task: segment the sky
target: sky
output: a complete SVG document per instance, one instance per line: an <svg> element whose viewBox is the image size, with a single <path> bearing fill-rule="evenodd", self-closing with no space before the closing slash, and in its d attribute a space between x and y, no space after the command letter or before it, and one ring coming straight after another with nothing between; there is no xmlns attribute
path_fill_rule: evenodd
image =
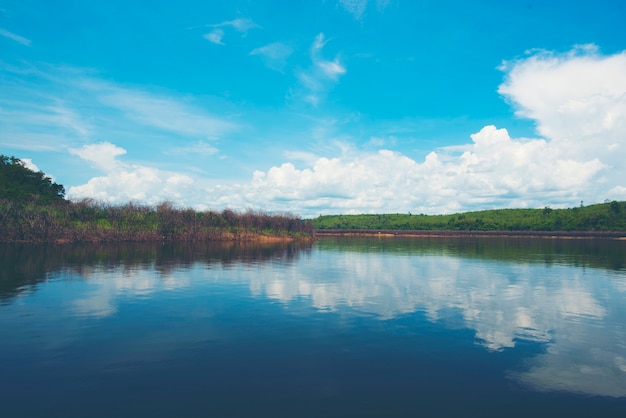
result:
<svg viewBox="0 0 626 418"><path fill-rule="evenodd" d="M165 201L199 210L250 209L312 217L323 214L382 213L443 214L497 208L561 208L626 199L626 1L497 0L328 0L138 1L0 0L0 154L16 157L65 186L67 199L90 199L111 204L133 203L155 205Z"/></svg>

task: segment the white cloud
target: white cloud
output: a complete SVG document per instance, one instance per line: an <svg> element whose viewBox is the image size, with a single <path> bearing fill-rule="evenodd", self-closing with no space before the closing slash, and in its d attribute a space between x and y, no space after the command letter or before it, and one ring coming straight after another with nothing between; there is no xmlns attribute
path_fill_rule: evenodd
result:
<svg viewBox="0 0 626 418"><path fill-rule="evenodd" d="M374 154L347 150L336 158L321 158L301 170L289 162L255 174L248 193L257 196L256 202L265 202L265 206L275 211L282 206L303 214L330 213L404 212L447 213L468 210L503 207L575 206L581 201L600 202L606 199L623 199L626 194L626 113L626 53L601 57L594 48L586 47L564 54L540 52L506 65L506 80L499 90L517 108L520 115L536 120L543 138L511 138L506 130L487 126L471 136L472 143L432 151L422 162L399 153L384 150ZM334 68L330 65L321 65L318 57L316 68L320 71L301 74L312 96L322 89L322 80L332 79L324 70ZM312 45L313 56L324 47L326 41L321 33Z"/></svg>
<svg viewBox="0 0 626 418"><path fill-rule="evenodd" d="M31 40L28 39L2 28L0 28L0 36L10 39L21 44L25 46L31 46Z"/></svg>
<svg viewBox="0 0 626 418"><path fill-rule="evenodd" d="M354 18L358 20L362 18L367 6L368 0L339 0L339 2L343 7L347 11L354 16Z"/></svg>
<svg viewBox="0 0 626 418"><path fill-rule="evenodd" d="M311 57L312 65L308 70L299 72L297 76L304 91L295 94L316 107L324 97L334 86L342 75L346 74L347 71L337 55L333 60L325 60L321 54L324 47L328 42L323 33L319 33L316 37L311 47Z"/></svg>
<svg viewBox="0 0 626 418"><path fill-rule="evenodd" d="M369 0L339 0L339 4L349 13L357 20L361 20L365 14L368 4ZM389 4L391 0L376 0L376 8L380 11L384 10Z"/></svg>
<svg viewBox="0 0 626 418"><path fill-rule="evenodd" d="M623 163L626 156L626 51L612 55L601 55L595 45L582 45L562 54L548 51L536 51L526 58L505 63L502 68L506 73L505 81L498 90L514 105L519 115L536 121L538 132L550 141L550 146L559 153L561 159L578 160L588 160L592 156L602 162L607 168L596 180L595 191L607 193L624 186L623 180L626 176L626 169ZM612 199L617 197L607 195L603 197L593 193L596 200Z"/></svg>
<svg viewBox="0 0 626 418"><path fill-rule="evenodd" d="M28 150L65 152L70 148L76 148L103 138L115 138L117 142L131 141L136 144L140 142L159 141L159 146L165 149L172 148L172 143L186 143L190 141L213 141L238 129L238 125L226 117L218 116L211 108L223 113L224 101L206 96L201 103L176 92L156 92L132 86L124 86L95 77L89 70L66 67L47 67L43 69L26 66L26 68L3 69L2 76L7 81L1 85L0 102L0 145L13 148ZM157 152L157 146L149 150ZM209 151L205 146L203 152ZM23 80L26 74L28 81Z"/></svg>
<svg viewBox="0 0 626 418"><path fill-rule="evenodd" d="M592 45L583 45L563 54L546 51L536 51L527 58L504 63L502 68L506 73L506 80L499 88L499 92L503 95L516 107L518 115L535 120L540 134L554 142L566 142L570 145L561 150L575 156L586 155L592 147L605 156L618 149L623 153L626 130L626 52L608 56L599 55L598 48Z"/></svg>
<svg viewBox="0 0 626 418"><path fill-rule="evenodd" d="M346 73L346 69L340 62L338 56L332 61L324 60L321 56L322 49L329 41L322 32L316 36L311 48L311 58L315 68L321 71L321 75L333 80L337 80L338 77Z"/></svg>
<svg viewBox="0 0 626 418"><path fill-rule="evenodd" d="M31 159L27 158L21 158L20 161L22 162L23 166L29 169L34 172L38 172L42 171L39 168ZM46 176L50 178L53 182L56 182L56 180L54 176L53 176L49 173L45 173Z"/></svg>
<svg viewBox="0 0 626 418"><path fill-rule="evenodd" d="M199 189L191 181L179 194L187 206L219 208L226 207L241 209L248 207L271 211L288 211L307 216L315 216L320 213L370 213L374 212L451 213L463 210L505 206L520 207L541 207L546 205L546 200L577 203L581 200L581 190L591 187L591 180L604 166L596 159L581 161L559 159L558 152L543 140L512 140L504 129L488 126L472 136L474 142L461 154L454 155L443 152L432 152L420 163L402 154L387 150L381 150L374 154L362 153L346 148L346 154L335 158L317 158L311 168L298 169L293 163L285 163L265 171L255 171L250 183ZM126 190L149 190L148 196L164 198L159 191L164 181L155 181L163 176L143 167L128 167L124 169L116 168L105 178L92 179L87 187L69 189L68 196L74 197L79 189L82 195L115 202L142 199L138 194ZM293 153L291 158L310 161L315 157L310 154Z"/></svg>
<svg viewBox="0 0 626 418"><path fill-rule="evenodd" d="M216 117L207 113L201 109L190 105L179 99L154 94L135 89L124 88L96 80L86 80L82 86L93 90L99 101L108 106L123 111L125 116L135 122L172 133L187 136L198 136L211 139L215 139L224 133L234 129L235 125L225 120Z"/></svg>
<svg viewBox="0 0 626 418"><path fill-rule="evenodd" d="M107 317L117 312L120 297L131 295L136 296L185 288L191 284L188 274L181 274L176 270L166 273L162 270L158 275L154 272L142 269L130 269L122 267L107 270L107 274L102 274L97 267L91 271L81 272L89 282L91 286L85 297L68 301L68 305L71 312L80 316Z"/></svg>
<svg viewBox="0 0 626 418"><path fill-rule="evenodd" d="M341 65L337 59L334 61L324 61L320 60L317 64L319 68L327 78L336 81L338 77L346 73L345 67Z"/></svg>
<svg viewBox="0 0 626 418"><path fill-rule="evenodd" d="M251 50L250 55L256 55L261 57L267 67L278 71L282 71L286 65L287 58L292 54L293 50L289 46L279 42L276 42Z"/></svg>
<svg viewBox="0 0 626 418"><path fill-rule="evenodd" d="M86 145L79 149L70 149L70 153L78 156L82 159L91 163L100 169L106 171L110 171L115 169L120 165L116 159L119 156L126 154L126 150L116 146L108 142L102 142L102 143Z"/></svg>
<svg viewBox="0 0 626 418"><path fill-rule="evenodd" d="M175 155L186 154L198 156L208 156L213 155L219 152L217 148L204 141L197 141L186 146L176 147L171 149L170 152Z"/></svg>
<svg viewBox="0 0 626 418"><path fill-rule="evenodd" d="M51 149L51 144L58 149L58 140L65 136L76 136L80 138L88 137L92 129L89 122L83 119L80 114L73 110L65 100L43 97L48 101L44 103L29 103L22 91L7 91L7 98L0 97L0 131L4 140L13 139L4 143L10 146L23 149ZM19 96L16 98L9 98L14 94Z"/></svg>
<svg viewBox="0 0 626 418"><path fill-rule="evenodd" d="M261 28L261 26L257 24L248 18L238 18L230 21L226 21L216 24L211 24L207 26L212 27L231 27L245 35L249 30L254 29Z"/></svg>
<svg viewBox="0 0 626 418"><path fill-rule="evenodd" d="M386 144L391 145L395 145L397 140L394 136L390 136L386 138L376 136L372 136L367 143L369 146L379 148L384 148Z"/></svg>
<svg viewBox="0 0 626 418"><path fill-rule="evenodd" d="M507 64L505 81L499 89L522 115L537 121L542 138L511 138L507 130L488 125L470 136L465 144L433 150L423 160L390 150L368 151L371 147L392 146L394 141L384 142L374 135L360 152L353 144L357 139L327 129L323 124L302 137L297 141L309 145L283 153L288 161L251 172L250 180L234 184L228 180L212 181L184 176L183 187L167 187L167 180L180 173L166 173L144 165L120 164L115 146L99 153L98 164L107 174L70 190L68 196L93 197L118 202L144 197L152 202L176 197L178 203L199 208L252 208L273 211L289 211L307 216L329 213L409 212L434 214L503 207L577 206L581 200L587 203L626 199L626 104L626 70L624 53L604 57L589 47L564 54L540 52ZM83 90L95 95L107 107L121 111L130 121L187 138L183 145L164 147L171 152L211 155L218 151L206 141L238 128L181 100L123 88L103 82L81 83ZM300 74L302 85L301 97L319 101L346 71L339 59L326 60L320 55L328 40L320 33L311 46L312 67ZM89 159L88 150L82 150L79 157Z"/></svg>
<svg viewBox="0 0 626 418"><path fill-rule="evenodd" d="M31 159L25 158L20 159L20 160L23 164L23 166L35 172L39 172L40 170L37 165L34 164Z"/></svg>
<svg viewBox="0 0 626 418"><path fill-rule="evenodd" d="M622 186L616 186L609 190L608 195L612 197L613 200L618 200L625 201L626 199L626 187Z"/></svg>
<svg viewBox="0 0 626 418"><path fill-rule="evenodd" d="M104 143L86 145L79 149L72 149L70 152L91 163L104 172L104 176L98 176L91 179L84 185L70 187L67 193L67 197L72 200L79 200L85 198L90 198L110 204L123 204L133 201L154 205L169 200L177 202L189 199L193 194L192 186L194 185L194 179L179 173L171 173L137 164L129 164L118 161L117 157L126 154L126 150L104 141Z"/></svg>
<svg viewBox="0 0 626 418"><path fill-rule="evenodd" d="M432 152L420 163L400 153L384 150L375 153L351 154L336 158L319 158L311 168L299 169L290 163L255 173L250 191L274 211L288 203L308 215L321 208L326 212L360 213L377 212L449 213L459 210L503 205L540 207L545 205L546 196L564 201L578 202L580 191L589 186L592 179L604 167L598 159L578 160L559 159L558 149L554 149L544 140L515 140L510 138L506 130L488 126L472 136L473 143L460 156L443 152Z"/></svg>
<svg viewBox="0 0 626 418"><path fill-rule="evenodd" d="M215 29L209 33L203 35L203 37L210 41L211 42L218 45L225 45L222 41L224 34L223 30L222 30L218 28L216 29Z"/></svg>
<svg viewBox="0 0 626 418"><path fill-rule="evenodd" d="M225 45L222 40L224 36L224 31L220 28L226 27L230 27L241 33L245 37L248 31L252 29L262 28L250 19L246 18L238 18L236 19L215 24L208 24L204 27L211 27L216 28L208 33L203 35L205 39L206 39L215 44L221 45Z"/></svg>
<svg viewBox="0 0 626 418"><path fill-rule="evenodd" d="M284 154L285 158L292 161L299 161L303 162L308 165L314 165L319 158L316 154L310 152L302 151L285 151Z"/></svg>
<svg viewBox="0 0 626 418"><path fill-rule="evenodd" d="M178 201L189 197L188 188L194 183L191 178L178 174L169 174L156 169L139 165L131 165L120 168L117 172L108 172L107 175L93 178L83 185L70 187L67 193L67 197L72 200L79 200L85 198L89 198L109 204L125 204L129 202L139 202L151 205L155 205L165 201Z"/></svg>

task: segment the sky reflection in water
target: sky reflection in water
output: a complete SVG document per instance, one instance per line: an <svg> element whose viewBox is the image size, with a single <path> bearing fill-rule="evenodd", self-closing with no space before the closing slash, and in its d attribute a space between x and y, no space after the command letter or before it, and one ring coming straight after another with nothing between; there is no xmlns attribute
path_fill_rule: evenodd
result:
<svg viewBox="0 0 626 418"><path fill-rule="evenodd" d="M465 348L458 340L469 329L469 339L490 357L516 351L520 360L499 372L508 380L538 393L552 391L626 399L626 270L622 269L624 243L612 243L594 253L585 249L546 247L501 241L489 243L443 241L416 244L413 240L323 240L310 247L287 247L252 254L245 250L218 253L193 249L167 255L164 249L152 249L138 258L123 259L118 253L105 260L65 261L43 267L45 276L33 281L40 272L24 273L4 272L0 324L4 342L0 352L0 363L17 373L9 364L26 363L35 379L39 369L79 366L84 376L126 374L147 364L179 370L193 366L194 353L220 346L246 354L247 347L277 344L291 349L293 363L320 361L320 358L296 358L301 352L297 340L308 341L320 353L337 345L353 351L355 342L367 346L372 338L401 338L401 333L443 333L451 348L402 347L428 354L432 350L450 350L453 356ZM283 367L291 354L276 346L276 365ZM8 277L20 276L25 283L12 283ZM359 332L377 335L355 337ZM356 338L351 344L341 340Z"/></svg>

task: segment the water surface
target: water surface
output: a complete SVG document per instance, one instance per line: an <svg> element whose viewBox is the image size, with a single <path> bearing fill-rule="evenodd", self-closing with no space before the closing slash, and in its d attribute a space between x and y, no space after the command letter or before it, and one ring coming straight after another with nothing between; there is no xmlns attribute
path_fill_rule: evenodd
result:
<svg viewBox="0 0 626 418"><path fill-rule="evenodd" d="M0 414L7 417L36 416L435 416L626 416L626 242L597 240L495 239L325 238L313 244L267 246L217 245L159 245L0 246Z"/></svg>

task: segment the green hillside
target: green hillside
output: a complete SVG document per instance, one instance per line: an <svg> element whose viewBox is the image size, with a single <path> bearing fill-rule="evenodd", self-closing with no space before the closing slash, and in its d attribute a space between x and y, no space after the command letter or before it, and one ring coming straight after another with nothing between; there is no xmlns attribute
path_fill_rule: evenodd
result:
<svg viewBox="0 0 626 418"><path fill-rule="evenodd" d="M24 202L36 200L40 203L48 203L59 202L63 200L65 193L64 187L54 182L42 172L35 172L26 167L22 161L14 157L8 157L0 154L0 199Z"/></svg>
<svg viewBox="0 0 626 418"><path fill-rule="evenodd" d="M548 207L541 209L508 209L488 210L445 215L377 214L347 215L324 215L312 220L312 224L315 229L355 229L378 230L461 230L494 231L499 230L508 231L626 231L626 202L613 201L600 204L563 209L552 209Z"/></svg>

